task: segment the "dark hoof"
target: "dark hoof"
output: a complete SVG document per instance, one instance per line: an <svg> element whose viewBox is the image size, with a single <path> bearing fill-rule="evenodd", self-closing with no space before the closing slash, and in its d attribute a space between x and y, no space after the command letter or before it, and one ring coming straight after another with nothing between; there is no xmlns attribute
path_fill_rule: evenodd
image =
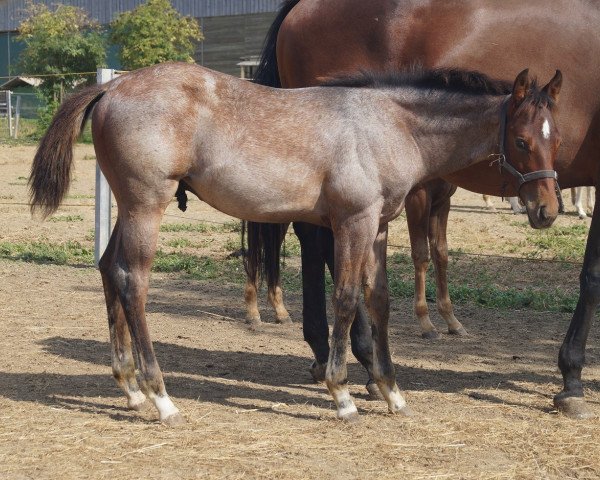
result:
<svg viewBox="0 0 600 480"><path fill-rule="evenodd" d="M293 324L291 317L287 316L288 317L281 318L277 318L276 321L277 324L285 325L289 325Z"/></svg>
<svg viewBox="0 0 600 480"><path fill-rule="evenodd" d="M431 330L433 331L425 332L424 332L421 334L422 338L426 339L427 340L435 340L439 339L440 335L437 331L438 330Z"/></svg>
<svg viewBox="0 0 600 480"><path fill-rule="evenodd" d="M366 389L368 393L368 400L374 401L377 400L384 400L384 398L379 389L375 381L371 380L370 379L366 385Z"/></svg>
<svg viewBox="0 0 600 480"><path fill-rule="evenodd" d="M448 333L451 335L462 336L468 336L468 334L467 330L463 327L462 326L456 329L448 329Z"/></svg>
<svg viewBox="0 0 600 480"><path fill-rule="evenodd" d="M558 395L554 398L554 404L555 408L569 418L581 420L594 418L596 416L592 411L583 397L562 397Z"/></svg>
<svg viewBox="0 0 600 480"><path fill-rule="evenodd" d="M311 365L309 370L314 382L317 383L321 383L325 381L326 367L328 366L325 364L318 364L315 360Z"/></svg>
<svg viewBox="0 0 600 480"><path fill-rule="evenodd" d="M164 424L170 427L175 427L183 425L187 422L184 416L180 413L176 413L174 414L169 416L162 420L160 421Z"/></svg>
<svg viewBox="0 0 600 480"><path fill-rule="evenodd" d="M248 323L248 328L250 331L254 331L258 330L261 326L262 325L262 321L260 319L256 320L256 319L251 320L247 319L246 322L247 325Z"/></svg>

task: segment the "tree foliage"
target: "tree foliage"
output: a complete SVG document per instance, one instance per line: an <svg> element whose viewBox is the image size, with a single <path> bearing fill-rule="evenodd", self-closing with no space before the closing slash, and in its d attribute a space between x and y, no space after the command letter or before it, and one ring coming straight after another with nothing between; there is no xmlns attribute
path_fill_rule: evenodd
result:
<svg viewBox="0 0 600 480"><path fill-rule="evenodd" d="M120 61L124 69L134 69L171 60L193 62L193 56L197 42L203 39L198 22L193 18L180 15L171 4L170 0L150 0L131 11L119 14L111 25L111 42L120 47Z"/></svg>
<svg viewBox="0 0 600 480"><path fill-rule="evenodd" d="M26 9L27 17L20 25L18 39L26 45L20 56L19 67L25 74L50 75L44 78L41 89L46 99L56 101L59 92L66 88L70 88L84 80L91 84L95 79L95 75L84 77L70 74L80 72L95 72L98 67L105 65L106 57L105 41L98 25L90 20L82 9L70 6L58 5L52 10L43 4L30 3Z"/></svg>

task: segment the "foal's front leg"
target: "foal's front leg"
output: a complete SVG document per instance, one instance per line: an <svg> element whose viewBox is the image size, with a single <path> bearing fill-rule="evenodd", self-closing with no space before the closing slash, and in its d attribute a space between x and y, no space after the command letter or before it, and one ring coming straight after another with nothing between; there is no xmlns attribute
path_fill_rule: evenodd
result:
<svg viewBox="0 0 600 480"><path fill-rule="evenodd" d="M364 291L365 303L372 319L373 354L373 374L380 391L387 402L390 413L401 413L405 415L412 414L396 383L394 366L392 362L389 346L388 330L390 301L386 269L387 241L387 224L380 227L376 238L368 254L364 271Z"/></svg>
<svg viewBox="0 0 600 480"><path fill-rule="evenodd" d="M350 329L356 313L359 299L363 271L369 248L372 244L377 231L378 212L364 212L361 216L348 219L341 224L333 227L335 244L334 250L335 260L335 271L333 303L335 317L331 340L331 344L325 378L327 386L336 404L338 418L351 421L357 418L358 413L347 387L347 351Z"/></svg>

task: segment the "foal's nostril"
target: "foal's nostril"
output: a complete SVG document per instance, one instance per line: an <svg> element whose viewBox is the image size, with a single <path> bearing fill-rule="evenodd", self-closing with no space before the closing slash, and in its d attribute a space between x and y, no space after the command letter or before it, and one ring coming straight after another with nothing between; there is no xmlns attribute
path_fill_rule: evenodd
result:
<svg viewBox="0 0 600 480"><path fill-rule="evenodd" d="M541 206L539 209L539 213L538 215L540 220L545 221L549 218L547 214L546 208L545 206Z"/></svg>

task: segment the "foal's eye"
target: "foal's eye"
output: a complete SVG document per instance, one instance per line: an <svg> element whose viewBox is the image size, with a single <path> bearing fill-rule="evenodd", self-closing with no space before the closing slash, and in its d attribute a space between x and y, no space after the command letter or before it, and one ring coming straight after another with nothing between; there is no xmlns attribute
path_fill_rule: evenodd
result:
<svg viewBox="0 0 600 480"><path fill-rule="evenodd" d="M522 138L516 138L515 143L516 147L521 150L527 152L529 151L529 146L527 142Z"/></svg>

